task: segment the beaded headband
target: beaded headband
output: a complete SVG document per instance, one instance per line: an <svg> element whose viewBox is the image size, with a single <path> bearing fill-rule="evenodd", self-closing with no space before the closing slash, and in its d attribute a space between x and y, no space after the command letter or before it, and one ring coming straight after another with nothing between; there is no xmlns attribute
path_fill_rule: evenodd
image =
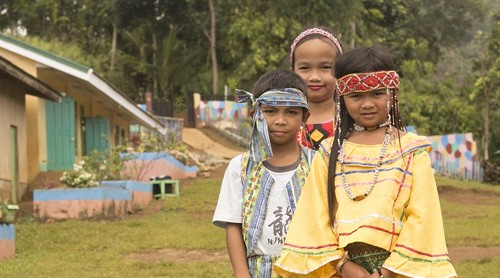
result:
<svg viewBox="0 0 500 278"><path fill-rule="evenodd" d="M339 52L339 54L342 54L343 50L338 40L334 35L327 31L323 29L319 28L311 28L304 31L297 36L294 40L291 46L290 53L290 63L292 63L292 58L296 47L299 42L305 37L309 35L316 34L322 35L332 41L337 48Z"/></svg>
<svg viewBox="0 0 500 278"><path fill-rule="evenodd" d="M399 80L399 76L396 71L376 71L378 72L360 73L355 73L346 75L338 79L336 83L336 91L339 96L347 95L353 92L367 92L382 89L388 89L399 88L400 83Z"/></svg>

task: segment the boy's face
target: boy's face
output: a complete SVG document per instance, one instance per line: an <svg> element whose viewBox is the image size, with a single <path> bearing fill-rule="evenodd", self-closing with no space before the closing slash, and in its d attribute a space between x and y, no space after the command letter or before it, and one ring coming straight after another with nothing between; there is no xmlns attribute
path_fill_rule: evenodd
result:
<svg viewBox="0 0 500 278"><path fill-rule="evenodd" d="M309 116L309 112L304 113L304 109L300 107L278 106L273 106L261 105L261 110L267 123L270 140L272 144L278 144L278 145L290 143L295 143L297 133L301 125L306 122Z"/></svg>

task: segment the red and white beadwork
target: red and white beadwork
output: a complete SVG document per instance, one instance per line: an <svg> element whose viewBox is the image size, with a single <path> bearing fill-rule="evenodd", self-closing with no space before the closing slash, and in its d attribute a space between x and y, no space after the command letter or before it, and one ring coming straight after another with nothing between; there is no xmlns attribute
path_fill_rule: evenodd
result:
<svg viewBox="0 0 500 278"><path fill-rule="evenodd" d="M399 88L400 83L399 80L399 76L396 71L376 71L378 72L362 73L355 73L346 75L336 81L336 90L338 95L341 96L349 94L353 92L366 92L383 89L388 89Z"/></svg>

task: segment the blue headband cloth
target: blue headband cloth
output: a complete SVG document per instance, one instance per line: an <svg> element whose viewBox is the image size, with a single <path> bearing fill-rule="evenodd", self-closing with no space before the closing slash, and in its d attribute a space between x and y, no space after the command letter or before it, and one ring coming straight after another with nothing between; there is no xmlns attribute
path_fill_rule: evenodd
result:
<svg viewBox="0 0 500 278"><path fill-rule="evenodd" d="M255 112L253 116L253 124L250 145L250 155L253 161L264 161L270 159L273 155L269 136L267 123L261 110L261 105L277 106L301 107L308 110L307 100L303 92L294 88L284 88L280 89L273 89L262 94L259 98L255 99L252 93L242 90L236 89L239 104L251 100L253 108Z"/></svg>

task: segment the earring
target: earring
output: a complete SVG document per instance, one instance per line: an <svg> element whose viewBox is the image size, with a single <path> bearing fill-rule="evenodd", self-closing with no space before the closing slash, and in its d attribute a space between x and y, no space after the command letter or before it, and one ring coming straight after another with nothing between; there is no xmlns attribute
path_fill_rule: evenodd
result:
<svg viewBox="0 0 500 278"><path fill-rule="evenodd" d="M387 103L387 107L386 107L388 116L387 123L388 121L391 125L392 124L391 115L391 97L389 88L386 88Z"/></svg>
<svg viewBox="0 0 500 278"><path fill-rule="evenodd" d="M299 129L299 139L298 141L299 145L312 148L314 146L310 138L310 136L309 132L307 128L304 124L302 124Z"/></svg>

